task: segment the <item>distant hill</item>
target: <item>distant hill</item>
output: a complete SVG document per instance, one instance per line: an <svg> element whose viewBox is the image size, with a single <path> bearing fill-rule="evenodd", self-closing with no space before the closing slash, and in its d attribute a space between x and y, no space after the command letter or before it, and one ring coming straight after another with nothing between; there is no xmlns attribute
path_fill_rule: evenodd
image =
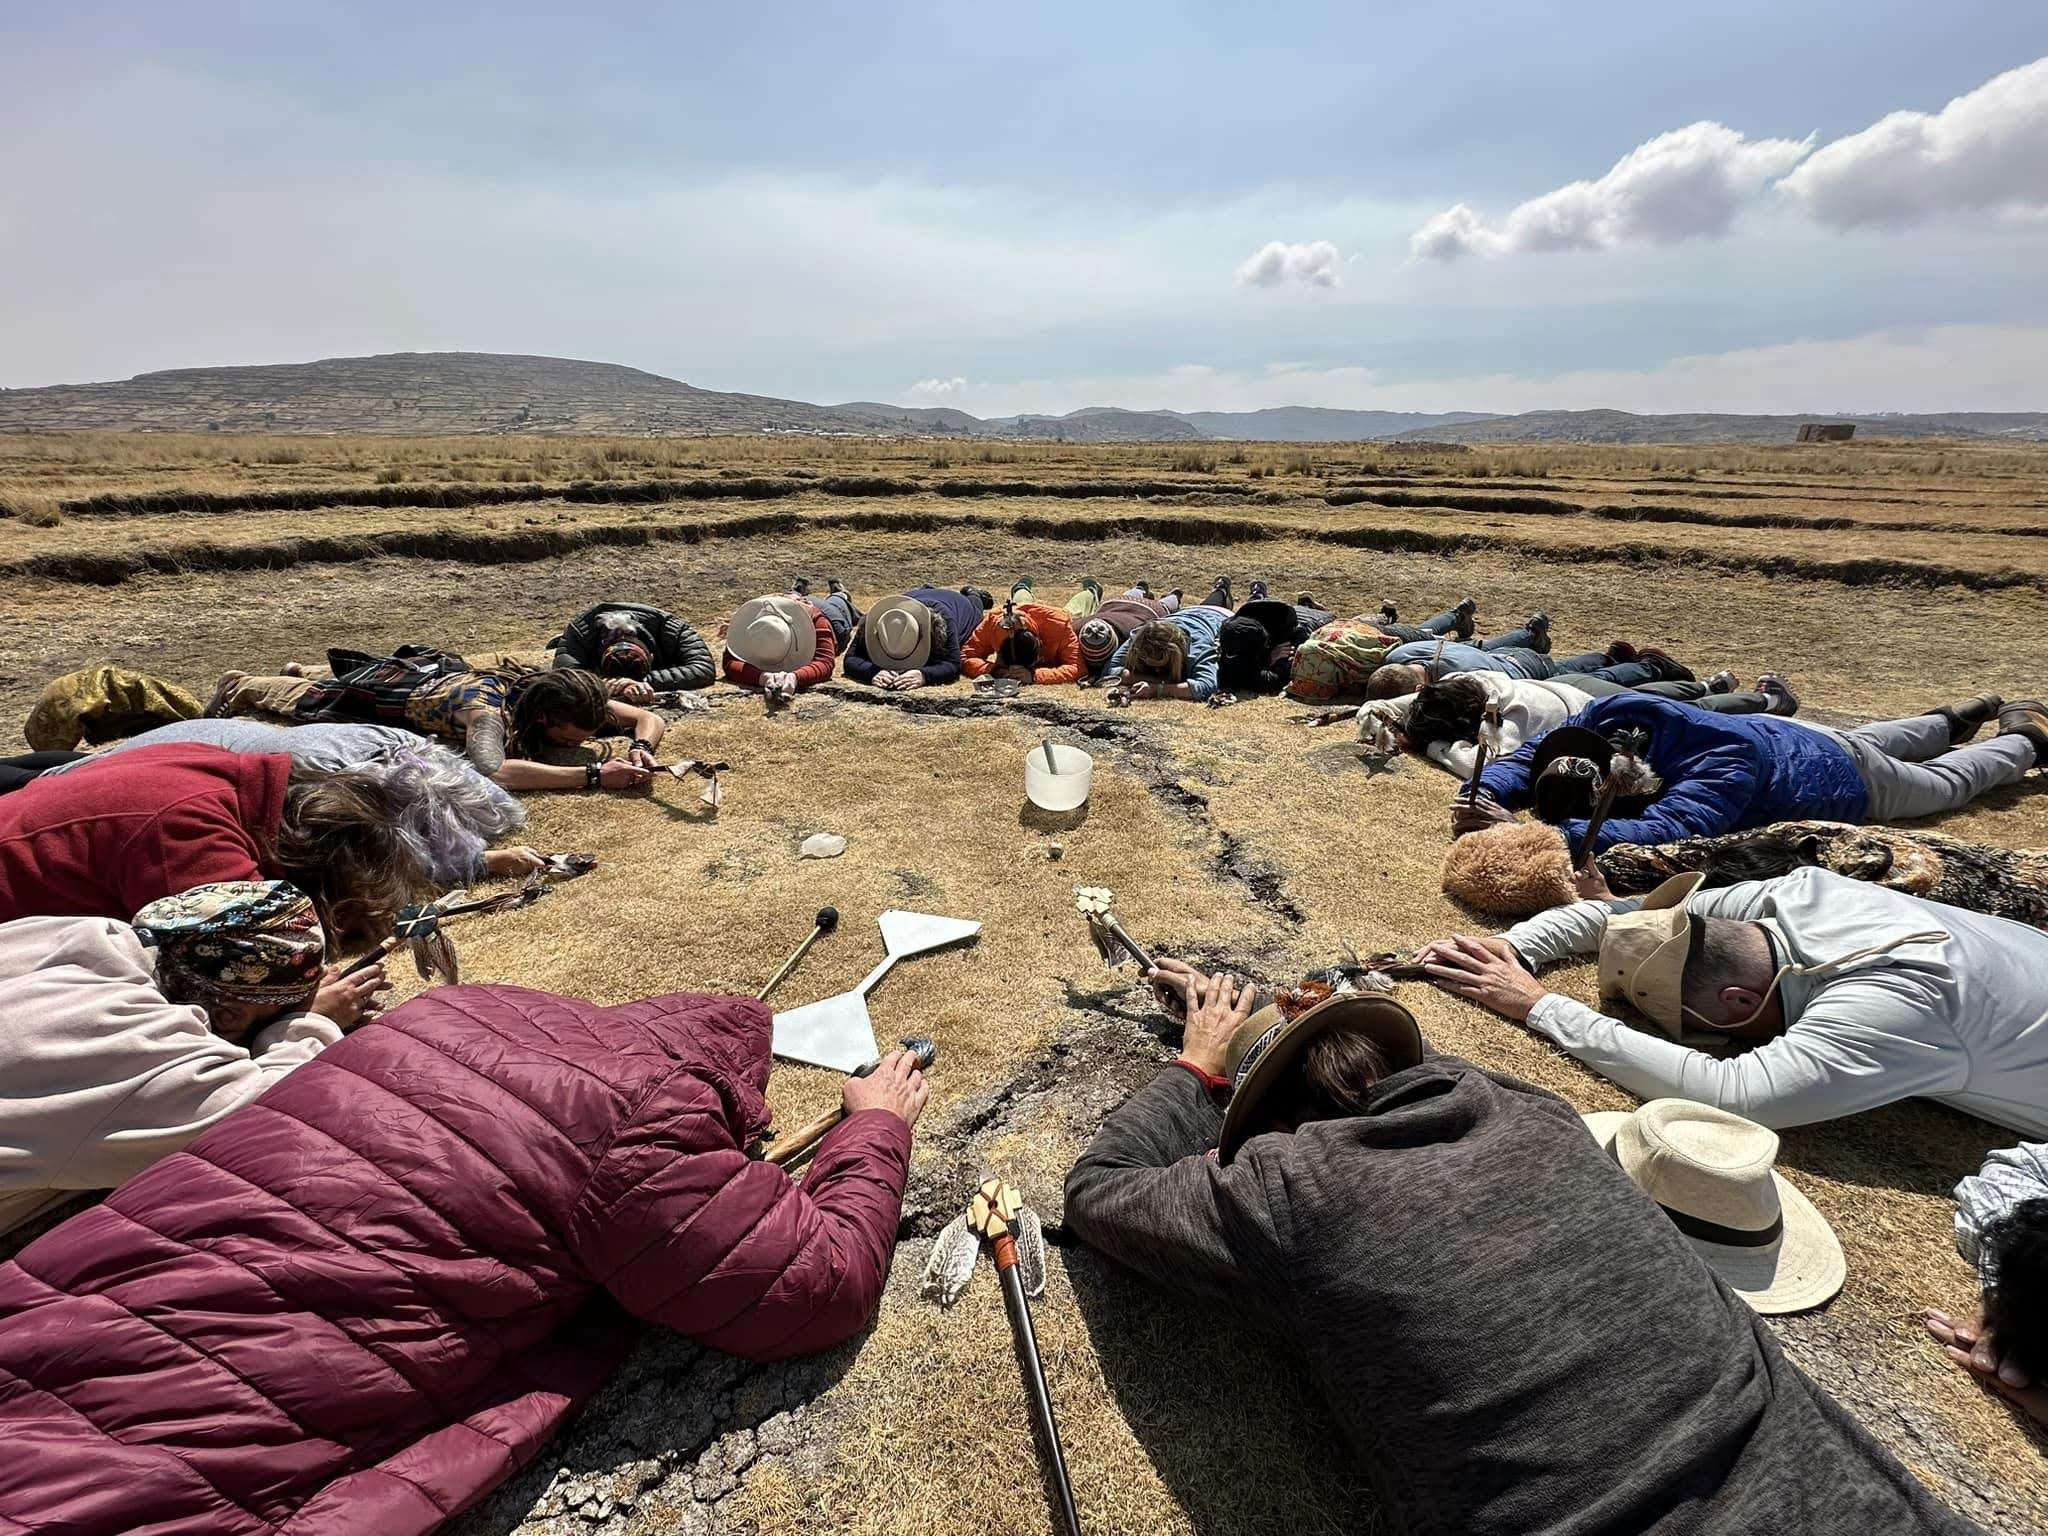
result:
<svg viewBox="0 0 2048 1536"><path fill-rule="evenodd" d="M1490 420L1489 413L1437 413L1347 410L1315 407L1279 407L1246 412L1175 412L1209 436L1223 440L1305 442L1346 442L1382 439L1425 430L1437 437L1436 426Z"/></svg>
<svg viewBox="0 0 2048 1536"><path fill-rule="evenodd" d="M1088 407L1062 416L1028 415L989 419L982 422L976 435L989 434L1021 438L1079 442L1200 441L1207 435L1199 428L1173 412L1140 412L1111 407Z"/></svg>
<svg viewBox="0 0 2048 1536"><path fill-rule="evenodd" d="M1395 440L1425 439L1465 443L1569 442L1605 444L1790 442L1796 440L1799 426L1811 422L1854 422L1860 435L1899 438L2001 438L2024 441L2048 441L2048 412L1993 413L1748 415L1715 413L1642 415L1616 410L1575 411L1541 411L1449 423L1402 433Z"/></svg>
<svg viewBox="0 0 2048 1536"><path fill-rule="evenodd" d="M546 357L459 352L390 354L280 365L180 369L144 374L125 381L0 391L0 432L78 429L266 433L703 435L774 432L1106 442L1271 441L1551 442L1630 443L1791 442L1804 421L1855 421L1861 436L2048 439L2048 413L1955 413L1869 416L1639 415L1613 410L1532 412L1504 417L1473 412L1419 413L1284 407L1248 412L1170 412L1092 406L1060 416L1032 414L986 419L949 407L908 407L864 400L830 407L771 397L714 391L621 365Z"/></svg>
<svg viewBox="0 0 2048 1536"><path fill-rule="evenodd" d="M800 402L712 391L620 365L545 357L476 353L401 353L283 365L181 369L145 374L120 382L0 391L0 430L80 429L310 433L447 434L707 434L776 431L872 433L872 421Z"/></svg>

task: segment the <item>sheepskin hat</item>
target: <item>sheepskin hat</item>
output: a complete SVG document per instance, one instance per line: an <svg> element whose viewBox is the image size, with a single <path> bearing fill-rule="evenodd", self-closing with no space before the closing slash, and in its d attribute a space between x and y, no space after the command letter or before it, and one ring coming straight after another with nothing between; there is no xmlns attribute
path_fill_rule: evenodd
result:
<svg viewBox="0 0 2048 1536"><path fill-rule="evenodd" d="M1454 839L1441 866L1444 892L1464 904L1489 915L1521 918L1578 900L1568 843L1556 828L1534 821L1503 824Z"/></svg>

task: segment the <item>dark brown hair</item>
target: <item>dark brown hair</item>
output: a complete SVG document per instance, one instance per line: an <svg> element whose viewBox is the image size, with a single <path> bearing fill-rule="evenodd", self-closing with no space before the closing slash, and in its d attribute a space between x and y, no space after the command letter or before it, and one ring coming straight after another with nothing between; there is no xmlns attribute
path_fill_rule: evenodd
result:
<svg viewBox="0 0 2048 1536"><path fill-rule="evenodd" d="M1037 635L1028 628L1021 628L1008 633L999 646L998 659L1001 666L1008 667L1034 668L1037 664L1040 653L1040 643Z"/></svg>
<svg viewBox="0 0 2048 1536"><path fill-rule="evenodd" d="M1362 1028L1338 1024L1320 1034L1305 1047L1294 1069L1272 1088L1259 1119L1270 1128L1291 1128L1316 1120L1352 1118L1364 1113L1371 1090L1389 1074L1390 1066L1383 1047Z"/></svg>
<svg viewBox="0 0 2048 1536"><path fill-rule="evenodd" d="M549 729L566 724L597 734L608 722L609 696L602 680L589 671L576 668L558 668L520 679L508 694L509 756L536 758L550 748Z"/></svg>
<svg viewBox="0 0 2048 1536"><path fill-rule="evenodd" d="M383 777L367 773L322 770L296 765L291 770L273 851L283 877L309 896L331 938L346 948L376 941L388 933L401 907L433 893L430 875L400 831L407 809Z"/></svg>
<svg viewBox="0 0 2048 1536"><path fill-rule="evenodd" d="M1427 685L1418 690L1407 717L1405 732L1415 750L1423 751L1436 742L1475 741L1488 697L1484 686L1470 676L1456 675Z"/></svg>
<svg viewBox="0 0 2048 1536"><path fill-rule="evenodd" d="M1988 1282L1983 1297L1984 1322L2008 1359L2013 1360L2039 1384L2048 1373L2048 1197L2023 1200L1986 1229L1980 1240L1985 1260L1983 1267Z"/></svg>

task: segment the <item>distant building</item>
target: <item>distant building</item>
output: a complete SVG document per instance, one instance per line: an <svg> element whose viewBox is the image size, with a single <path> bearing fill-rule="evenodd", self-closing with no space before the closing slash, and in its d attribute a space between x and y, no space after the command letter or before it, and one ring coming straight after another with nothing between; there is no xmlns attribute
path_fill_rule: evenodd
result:
<svg viewBox="0 0 2048 1536"><path fill-rule="evenodd" d="M1855 430L1855 423L1808 423L1800 425L1798 432L1798 442L1839 442L1852 440Z"/></svg>

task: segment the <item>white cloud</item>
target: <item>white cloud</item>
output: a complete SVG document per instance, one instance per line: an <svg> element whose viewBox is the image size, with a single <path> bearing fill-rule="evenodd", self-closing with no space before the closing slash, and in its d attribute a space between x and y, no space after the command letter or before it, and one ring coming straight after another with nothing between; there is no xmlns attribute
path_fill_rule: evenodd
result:
<svg viewBox="0 0 2048 1536"><path fill-rule="evenodd" d="M1292 285L1332 289L1339 285L1342 257L1336 245L1326 239L1300 243L1269 241L1237 268L1235 279L1239 286L1268 288Z"/></svg>
<svg viewBox="0 0 2048 1536"><path fill-rule="evenodd" d="M1812 141L1753 140L1721 124L1704 120L1650 139L1627 154L1598 180L1574 182L1517 206L1496 226L1462 202L1428 220L1411 238L1411 254L1422 259L1451 260L1461 256L1606 248L1633 243L1666 244L1725 233L1745 202L1808 154Z"/></svg>
<svg viewBox="0 0 2048 1536"><path fill-rule="evenodd" d="M955 376L948 378L931 378L923 379L912 385L908 391L910 395L922 398L944 398L957 395L968 389L968 380L963 376Z"/></svg>
<svg viewBox="0 0 2048 1536"><path fill-rule="evenodd" d="M1826 145L1779 183L1779 190L1819 222L1839 229L1863 225L1905 225L1923 222L1950 211L2010 208L2048 211L2048 57L1996 77L1931 114L1917 111L1894 111L1869 128Z"/></svg>

